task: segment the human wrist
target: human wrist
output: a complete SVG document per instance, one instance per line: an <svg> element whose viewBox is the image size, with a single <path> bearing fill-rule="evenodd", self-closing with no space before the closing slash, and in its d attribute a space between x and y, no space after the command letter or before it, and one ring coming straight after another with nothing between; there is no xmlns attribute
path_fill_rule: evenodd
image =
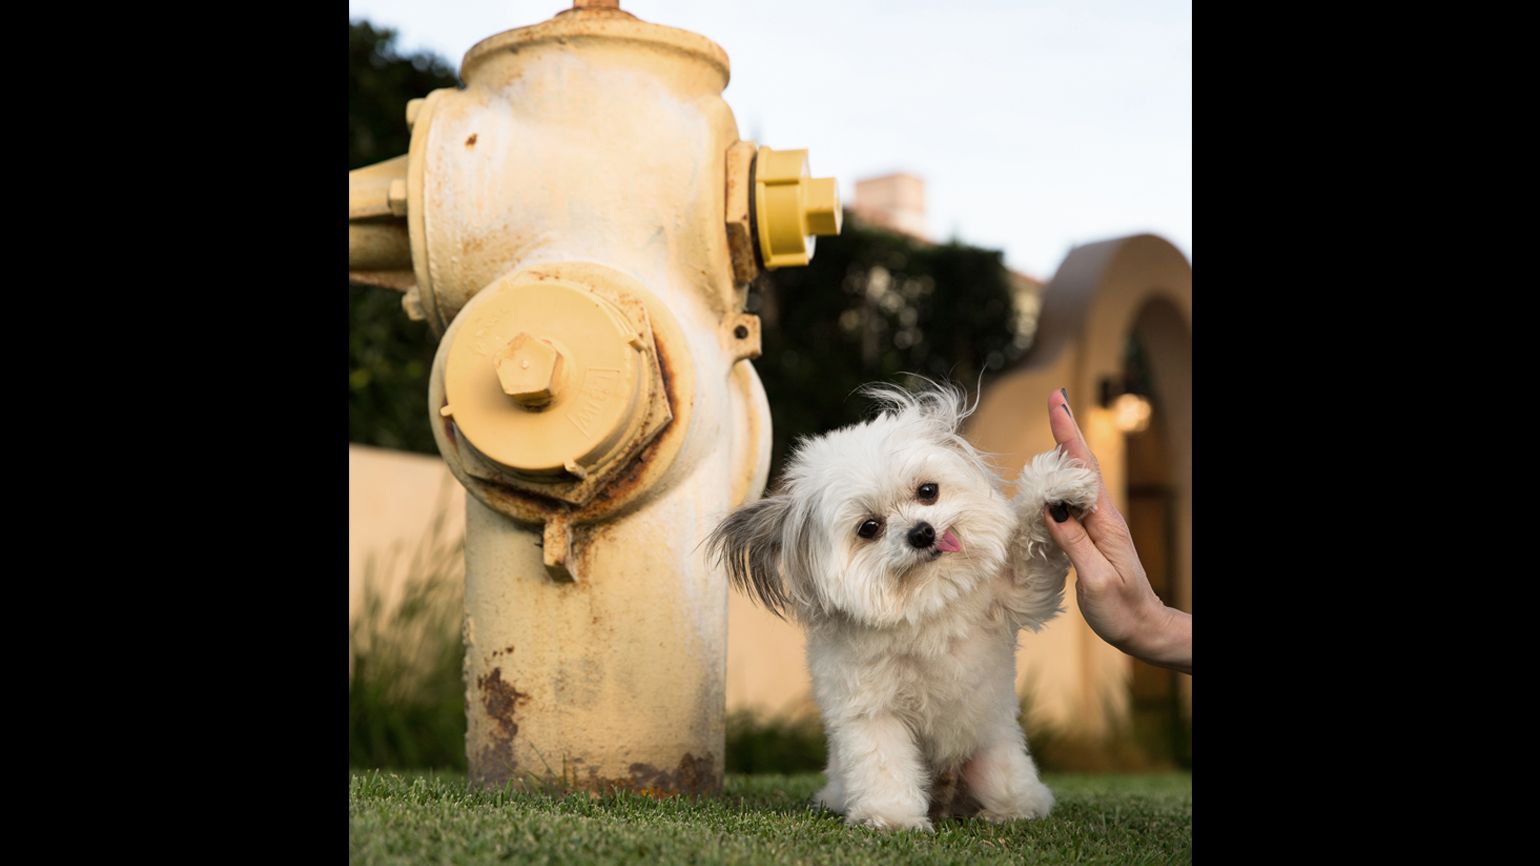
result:
<svg viewBox="0 0 1540 866"><path fill-rule="evenodd" d="M1191 614L1160 604L1157 599L1147 615L1143 617L1140 629L1125 651L1151 664L1191 674Z"/></svg>

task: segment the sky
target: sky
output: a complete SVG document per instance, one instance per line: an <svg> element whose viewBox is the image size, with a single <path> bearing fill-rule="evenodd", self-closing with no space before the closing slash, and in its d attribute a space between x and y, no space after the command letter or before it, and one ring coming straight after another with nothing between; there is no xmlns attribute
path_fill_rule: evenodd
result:
<svg viewBox="0 0 1540 866"><path fill-rule="evenodd" d="M950 0L621 0L621 8L644 20L701 33L723 47L731 61L731 81L723 96L734 111L742 138L778 149L808 148L813 175L837 177L843 202L853 201L855 180L897 171L919 174L926 182L927 225L931 236L1004 251L1007 266L1043 280L1050 278L1073 246L1144 232L1158 233L1191 257L1191 2L1159 0ZM543 21L571 5L563 0L350 0L350 16L399 30L399 50L432 50L457 68L467 48L496 32Z"/></svg>

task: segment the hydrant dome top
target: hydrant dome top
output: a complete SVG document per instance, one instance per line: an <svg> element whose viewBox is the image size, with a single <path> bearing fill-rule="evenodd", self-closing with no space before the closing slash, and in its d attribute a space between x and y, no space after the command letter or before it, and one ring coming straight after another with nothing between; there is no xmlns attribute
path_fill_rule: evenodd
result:
<svg viewBox="0 0 1540 866"><path fill-rule="evenodd" d="M506 279L484 289L460 314L463 321L450 348L445 369L445 397L456 428L481 455L509 469L527 474L585 473L621 446L643 413L642 333L621 310L585 287L564 281Z"/></svg>
<svg viewBox="0 0 1540 866"><path fill-rule="evenodd" d="M462 60L460 78L471 84L478 68L490 58L509 52L514 53L537 44L556 41L565 44L570 39L590 38L632 42L682 53L714 67L721 75L721 88L725 89L730 77L730 64L726 52L712 40L693 32L646 22L617 10L571 10L539 24L513 29L491 36L472 46Z"/></svg>

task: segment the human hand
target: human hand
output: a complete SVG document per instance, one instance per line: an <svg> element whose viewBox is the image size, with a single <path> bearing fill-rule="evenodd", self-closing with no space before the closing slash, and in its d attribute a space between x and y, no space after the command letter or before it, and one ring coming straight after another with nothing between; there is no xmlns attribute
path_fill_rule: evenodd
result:
<svg viewBox="0 0 1540 866"><path fill-rule="evenodd" d="M1101 478L1099 464L1085 442L1069 406L1066 393L1061 389L1049 398L1050 427L1060 448L1093 469L1098 477L1097 503L1080 521L1062 507L1048 509L1047 530L1077 569L1076 594L1083 615L1096 633L1117 649L1156 665L1191 673L1191 615L1166 606L1155 594L1137 554L1126 522L1115 506Z"/></svg>

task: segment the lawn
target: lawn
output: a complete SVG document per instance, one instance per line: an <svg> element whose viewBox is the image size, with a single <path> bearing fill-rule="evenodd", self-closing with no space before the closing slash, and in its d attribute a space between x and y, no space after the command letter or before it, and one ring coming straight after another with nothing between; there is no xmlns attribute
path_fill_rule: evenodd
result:
<svg viewBox="0 0 1540 866"><path fill-rule="evenodd" d="M1043 779L1055 792L1059 803L1048 819L1000 825L975 820L939 822L936 834L889 833L846 827L840 818L807 805L823 776L728 775L724 792L716 797L655 800L629 793L599 799L467 790L464 774L355 771L350 776L350 861L356 864L575 864L642 863L658 866L690 863L869 864L1029 862L1034 863L1186 863L1191 861L1191 774L1125 775L1046 774Z"/></svg>

